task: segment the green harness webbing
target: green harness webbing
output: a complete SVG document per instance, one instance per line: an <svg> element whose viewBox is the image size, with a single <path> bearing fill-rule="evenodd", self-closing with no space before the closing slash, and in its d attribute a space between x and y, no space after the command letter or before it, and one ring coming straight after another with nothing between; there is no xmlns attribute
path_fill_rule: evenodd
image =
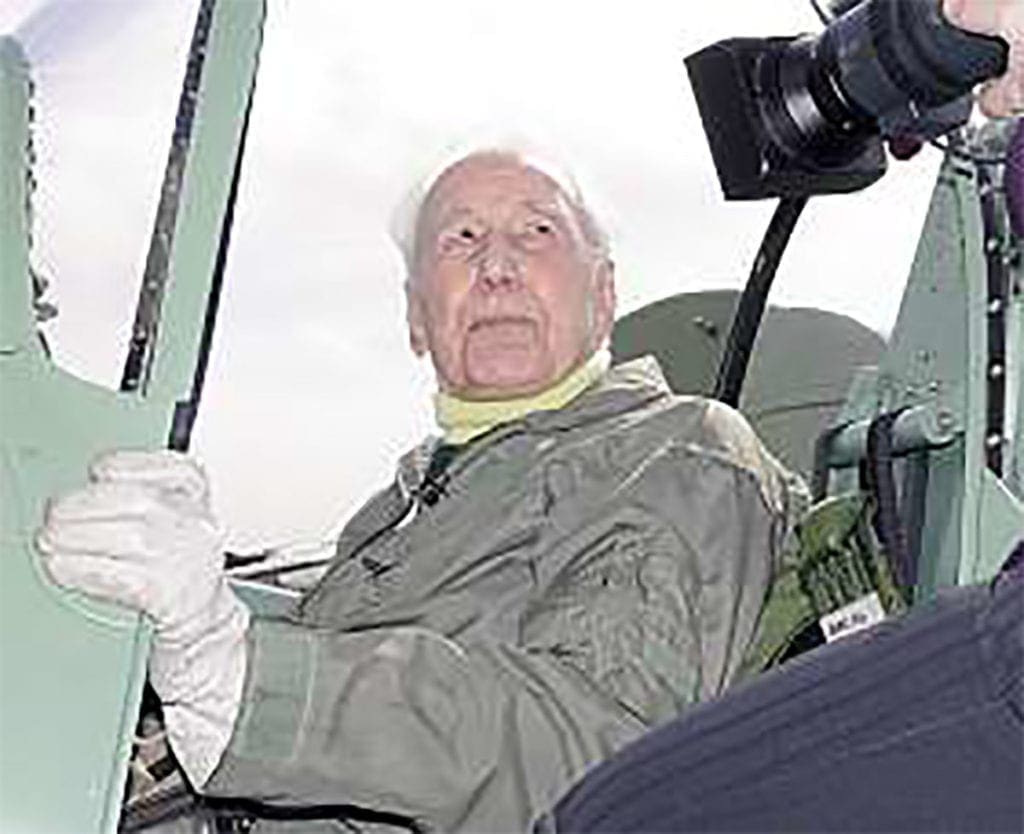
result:
<svg viewBox="0 0 1024 834"><path fill-rule="evenodd" d="M871 527L873 501L866 493L854 492L828 498L813 506L797 528L798 546L789 553L768 593L759 624L758 637L744 659L740 675L746 677L775 665L799 652L824 642L821 621L846 607L867 600L874 594L886 617L901 612L906 606L894 580L891 566ZM852 630L850 622L834 628ZM849 615L855 619L858 613L855 607Z"/></svg>

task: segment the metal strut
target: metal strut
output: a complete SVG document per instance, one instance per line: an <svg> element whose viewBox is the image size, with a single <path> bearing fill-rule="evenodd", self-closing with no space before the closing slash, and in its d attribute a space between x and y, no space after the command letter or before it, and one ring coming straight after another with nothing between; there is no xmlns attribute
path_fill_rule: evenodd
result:
<svg viewBox="0 0 1024 834"><path fill-rule="evenodd" d="M119 390L145 392L151 368L164 295L168 279L171 250L180 203L181 190L193 132L197 98L212 24L215 0L202 0L190 46L185 75L177 110L174 130L144 272L131 339Z"/></svg>

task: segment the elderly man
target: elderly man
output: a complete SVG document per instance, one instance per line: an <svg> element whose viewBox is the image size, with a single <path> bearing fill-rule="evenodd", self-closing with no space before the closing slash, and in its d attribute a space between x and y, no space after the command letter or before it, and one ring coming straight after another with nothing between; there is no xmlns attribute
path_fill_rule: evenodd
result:
<svg viewBox="0 0 1024 834"><path fill-rule="evenodd" d="M88 487L52 503L37 541L44 567L57 582L138 609L155 623L149 678L161 698L172 745L193 784L207 795L248 799L263 818L256 831L339 830L321 819L373 820L367 825L470 832L521 831L590 766L687 706L718 694L744 671L744 658L759 639L760 614L798 509L801 491L762 448L743 419L722 404L670 394L652 360L612 368L602 350L614 313L613 269L602 236L575 190L513 153L485 152L469 156L442 172L425 195L409 248L409 332L414 352L431 355L438 377L437 417L445 435L404 456L394 481L355 514L340 536L335 560L287 620L255 620L235 597L222 573L221 533L210 513L207 480L192 460L164 453L114 453L95 462ZM1004 34L1012 41L1011 70L982 100L990 111L1016 112L1022 103L1018 0L945 0L946 14L966 28Z"/></svg>
<svg viewBox="0 0 1024 834"><path fill-rule="evenodd" d="M161 698L172 746L194 786L209 795L255 800L267 818L257 830L315 831L314 817L372 817L380 824L469 832L521 831L591 765L688 705L717 695L736 678L758 633L758 618L799 503L799 490L763 449L741 416L717 402L671 394L650 358L609 370L605 344L614 313L613 267L603 237L575 190L514 153L487 150L459 160L435 180L422 200L409 250L408 319L411 348L433 360L438 382L437 419L445 434L406 454L392 483L356 513L340 536L335 561L286 621L252 619L221 574L221 536L210 513L206 480L192 460L167 453L116 452L95 462L87 487L52 503L37 541L46 569L57 582L143 610L155 623L149 678Z"/></svg>

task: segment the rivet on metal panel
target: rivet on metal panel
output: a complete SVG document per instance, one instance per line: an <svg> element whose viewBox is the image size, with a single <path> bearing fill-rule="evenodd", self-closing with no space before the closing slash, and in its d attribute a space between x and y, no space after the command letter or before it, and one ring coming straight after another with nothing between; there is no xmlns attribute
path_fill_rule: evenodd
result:
<svg viewBox="0 0 1024 834"><path fill-rule="evenodd" d="M991 449L997 447L1002 444L1003 440L1002 436L998 434L993 434L986 437L985 442L986 447Z"/></svg>
<svg viewBox="0 0 1024 834"><path fill-rule="evenodd" d="M989 377L993 379L997 379L1003 376L1004 370L1003 365L999 364L993 364L989 370Z"/></svg>
<svg viewBox="0 0 1024 834"><path fill-rule="evenodd" d="M942 409L937 413L936 420L936 424L939 431L944 434L951 432L956 423L955 415L947 409Z"/></svg>
<svg viewBox="0 0 1024 834"><path fill-rule="evenodd" d="M987 310L988 314L993 315L999 314L1003 308L1003 300L1000 298L994 298L988 303Z"/></svg>

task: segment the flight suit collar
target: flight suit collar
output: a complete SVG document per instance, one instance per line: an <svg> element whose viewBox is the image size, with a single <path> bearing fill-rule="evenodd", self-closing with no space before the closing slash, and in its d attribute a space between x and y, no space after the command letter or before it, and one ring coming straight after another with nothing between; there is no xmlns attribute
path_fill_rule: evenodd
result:
<svg viewBox="0 0 1024 834"><path fill-rule="evenodd" d="M458 448L454 460L475 459L507 437L525 432L542 435L558 433L634 410L648 403L672 393L655 357L647 355L612 367L592 386L561 409L532 412L520 419L500 425ZM444 444L442 437L432 435L400 458L396 482L403 494L412 496L423 482L432 458Z"/></svg>

